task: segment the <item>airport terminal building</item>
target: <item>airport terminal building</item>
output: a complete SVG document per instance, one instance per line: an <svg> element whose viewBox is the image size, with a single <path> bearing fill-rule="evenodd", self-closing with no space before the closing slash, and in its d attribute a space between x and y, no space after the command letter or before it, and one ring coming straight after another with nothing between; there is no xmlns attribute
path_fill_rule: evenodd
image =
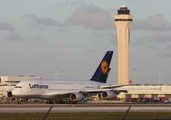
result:
<svg viewBox="0 0 171 120"><path fill-rule="evenodd" d="M150 85L151 84L139 85L141 84L138 84L130 86L125 86L117 89L122 90L126 90L129 92L127 93L120 93L117 97L123 100L124 101L125 101L130 98L133 99L143 98L147 98L151 100L156 99L156 98L162 100L166 99L171 100L171 85L154 84ZM134 102L136 102L135 100Z"/></svg>

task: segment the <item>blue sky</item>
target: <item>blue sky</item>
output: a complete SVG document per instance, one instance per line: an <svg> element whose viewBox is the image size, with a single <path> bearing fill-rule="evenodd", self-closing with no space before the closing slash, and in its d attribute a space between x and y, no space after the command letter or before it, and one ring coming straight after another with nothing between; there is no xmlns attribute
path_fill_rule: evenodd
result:
<svg viewBox="0 0 171 120"><path fill-rule="evenodd" d="M131 29L130 46L130 71L129 75L131 80L135 81L142 84L149 83L151 84L158 83L159 79L158 73L161 73L160 78L162 84L170 84L171 74L171 23L170 8L171 0L149 0L140 1L134 0L77 0L17 0L13 1L7 0L0 0L0 41L1 45L0 50L1 59L0 66L0 76L9 75L20 75L24 74L45 76L47 78L55 78L55 74L57 74L59 78L69 78L86 79L93 74L99 63L106 52L106 51L110 50L114 51L111 66L112 69L109 76L108 83L117 84L117 43L116 28L114 22L113 16L117 14L117 10L122 5L126 5L134 17ZM137 68L136 72L133 68Z"/></svg>

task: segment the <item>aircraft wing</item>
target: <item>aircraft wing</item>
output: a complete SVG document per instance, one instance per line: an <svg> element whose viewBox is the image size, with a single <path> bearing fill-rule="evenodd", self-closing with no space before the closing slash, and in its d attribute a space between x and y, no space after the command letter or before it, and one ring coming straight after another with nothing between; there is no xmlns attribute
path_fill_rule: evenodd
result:
<svg viewBox="0 0 171 120"><path fill-rule="evenodd" d="M57 96L70 94L78 92L78 93L82 91L61 91L59 92L54 92L44 93L43 96Z"/></svg>
<svg viewBox="0 0 171 120"><path fill-rule="evenodd" d="M105 91L114 91L111 89L90 89L92 90L88 90L76 91L67 91L53 92L45 93L41 96L47 96L48 97L49 96L50 97L64 95L68 95L76 93L81 93L85 94L94 93L99 93Z"/></svg>
<svg viewBox="0 0 171 120"><path fill-rule="evenodd" d="M83 100L87 95L94 93L101 93L102 97L102 98L107 99L113 99L118 94L121 92L127 92L126 90L122 90L110 89L87 89L89 90L85 89L87 90L69 91L65 91L53 92L45 93L41 95L41 98L46 99L53 99L64 100L62 99L66 100L77 101Z"/></svg>
<svg viewBox="0 0 171 120"><path fill-rule="evenodd" d="M101 89L109 89L116 88L120 87L134 85L132 84L125 84L121 85L110 85L104 86L100 86Z"/></svg>
<svg viewBox="0 0 171 120"><path fill-rule="evenodd" d="M90 90L81 91L88 94L89 93L100 93L106 91L114 91L111 89L88 89Z"/></svg>
<svg viewBox="0 0 171 120"><path fill-rule="evenodd" d="M41 98L50 99L57 99L61 100L66 99L70 99L71 95L74 94L72 95L77 94L82 94L81 91L62 91L58 92L53 92L45 93L41 95Z"/></svg>
<svg viewBox="0 0 171 120"><path fill-rule="evenodd" d="M89 90L75 91L66 91L54 92L44 93L42 96L42 97L47 98L53 98L60 97L64 97L68 98L68 96L70 96L72 94L78 94L76 93L80 94L78 93L82 94L80 93L84 94L99 93L110 91L112 91L116 94L119 94L121 92L126 92L127 94L127 91L126 90L122 90L110 89L89 89Z"/></svg>

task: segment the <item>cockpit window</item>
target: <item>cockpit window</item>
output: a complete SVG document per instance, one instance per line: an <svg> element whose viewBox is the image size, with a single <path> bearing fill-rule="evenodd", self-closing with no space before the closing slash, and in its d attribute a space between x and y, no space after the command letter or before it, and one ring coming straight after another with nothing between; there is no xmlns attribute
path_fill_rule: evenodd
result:
<svg viewBox="0 0 171 120"><path fill-rule="evenodd" d="M23 88L20 86L15 86L15 88Z"/></svg>

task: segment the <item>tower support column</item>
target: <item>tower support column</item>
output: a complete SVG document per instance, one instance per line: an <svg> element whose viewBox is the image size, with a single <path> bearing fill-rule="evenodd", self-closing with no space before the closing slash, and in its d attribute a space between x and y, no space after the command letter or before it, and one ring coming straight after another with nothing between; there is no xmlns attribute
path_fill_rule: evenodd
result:
<svg viewBox="0 0 171 120"><path fill-rule="evenodd" d="M130 36L130 28L132 24L133 18L133 16L129 14L130 10L128 10L126 6L121 6L119 10L118 9L118 14L114 16L116 28L117 30L118 47L118 84L128 84L129 82L129 52Z"/></svg>

